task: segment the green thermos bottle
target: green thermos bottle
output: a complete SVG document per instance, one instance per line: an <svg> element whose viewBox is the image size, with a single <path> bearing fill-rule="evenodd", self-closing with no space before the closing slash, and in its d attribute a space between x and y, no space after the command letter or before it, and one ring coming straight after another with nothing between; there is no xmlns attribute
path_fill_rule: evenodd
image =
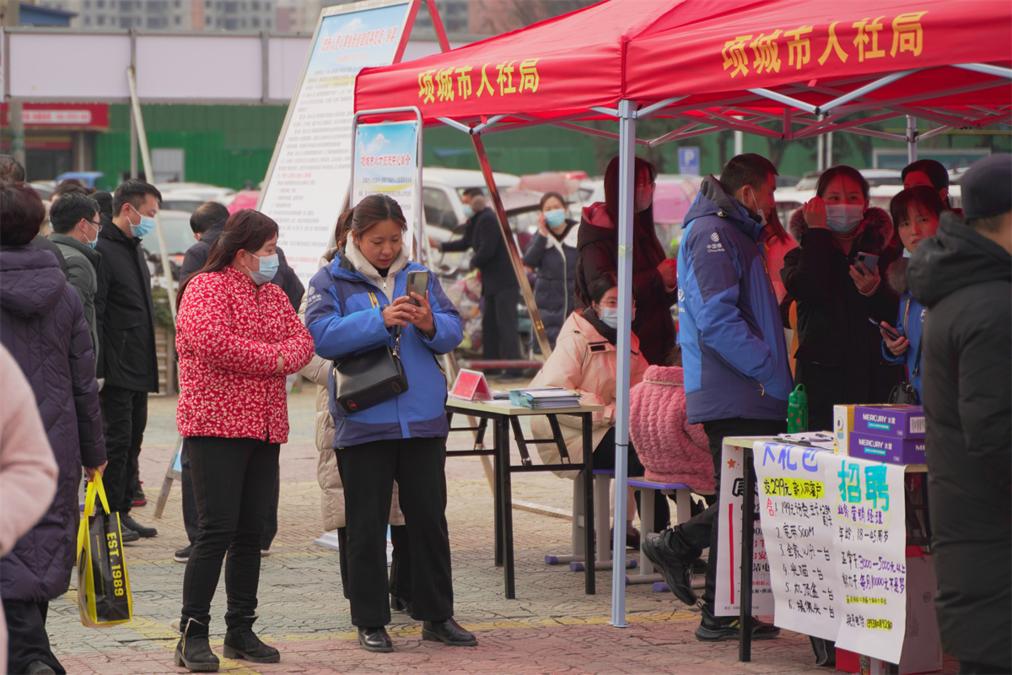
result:
<svg viewBox="0 0 1012 675"><path fill-rule="evenodd" d="M808 430L808 408L807 395L803 384L798 384L790 394L788 400L787 429L787 433L800 433Z"/></svg>

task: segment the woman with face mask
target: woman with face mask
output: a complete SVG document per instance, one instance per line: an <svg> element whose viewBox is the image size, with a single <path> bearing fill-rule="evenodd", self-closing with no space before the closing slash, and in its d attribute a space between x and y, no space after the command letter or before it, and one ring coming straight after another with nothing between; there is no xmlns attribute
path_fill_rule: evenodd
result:
<svg viewBox="0 0 1012 675"><path fill-rule="evenodd" d="M330 409L335 428L332 444L343 483L348 547L346 587L350 597L351 619L357 630L360 647L371 652L393 652L393 644L385 628L391 618L387 575L386 536L394 481L408 530L411 586L410 616L422 622L422 639L461 647L478 645L475 636L461 627L454 618L449 535L445 516L446 496L445 458L448 424L445 412L447 381L436 357L454 350L462 339L461 319L432 272L409 258L404 233L408 226L399 203L387 195L368 195L355 207L344 249L311 279L305 319L314 340L316 353L324 359L336 360L396 346L408 388L370 406L348 411L334 398L334 375L330 379ZM408 276L422 273L428 280L425 295L408 291Z"/></svg>
<svg viewBox="0 0 1012 675"><path fill-rule="evenodd" d="M668 258L655 232L652 206L657 172L653 164L636 157L635 164L633 243L633 295L639 308L632 329L638 336L644 357L652 365L670 365L674 361L675 333L671 309L677 298L677 277L675 260ZM589 287L592 282L608 273L617 274L618 244L619 162L616 156L608 165L604 179L605 202L592 204L584 209L578 235L578 255L575 290L579 307L590 306Z"/></svg>
<svg viewBox="0 0 1012 675"><path fill-rule="evenodd" d="M557 192L548 192L541 196L538 231L524 255L523 262L536 276L534 287L535 298L549 341L553 348L564 321L574 307L575 272L578 253L576 248L579 229L576 222L568 218L565 200Z"/></svg>
<svg viewBox="0 0 1012 675"><path fill-rule="evenodd" d="M594 448L593 463L596 469L614 468L615 442L615 402L617 357L618 293L616 275L607 273L589 284L590 306L570 314L560 332L555 349L531 383L531 387L554 386L579 391L584 401L603 405L604 409L594 414L592 443ZM582 462L582 436L579 419L560 416L559 421L569 456L575 462ZM630 388L641 382L649 363L639 350L641 342L634 333L631 337L630 372ZM654 532L666 528L670 517L666 498L658 492L656 496ZM546 417L532 418L532 430L538 438L551 438L552 432ZM643 476L644 470L634 447L630 444L628 476ZM558 448L553 444L538 445L544 463L560 463ZM638 548L638 533L630 528L627 543ZM638 305L634 304L634 320L639 313ZM574 473L561 474L573 478Z"/></svg>
<svg viewBox="0 0 1012 675"><path fill-rule="evenodd" d="M796 354L796 381L806 387L809 405L809 429L828 430L832 428L832 408L834 404L879 403L887 401L891 389L900 379L901 373L882 359L879 332L868 320L885 321L896 315L897 296L881 279L886 263L882 255L886 237L893 231L888 214L881 209L869 207L868 183L855 168L840 165L826 170L817 182L817 195L791 216L791 231L801 246L786 254L782 276L787 292L797 303L798 327L798 348Z"/></svg>
<svg viewBox="0 0 1012 675"><path fill-rule="evenodd" d="M923 239L933 237L937 231L941 212L947 208L938 192L931 186L920 185L906 189L894 196L890 203L890 211L904 249L904 256L890 265L887 271L886 280L893 290L900 295L899 310L894 327L882 321L882 355L888 363L905 366L908 380L921 399L921 342L925 309L911 294L907 286L906 275L909 258Z"/></svg>
<svg viewBox="0 0 1012 675"><path fill-rule="evenodd" d="M280 445L287 442L289 428L285 377L307 365L313 353L313 340L280 287L270 282L278 271L278 224L260 212L245 208L229 217L203 268L187 280L180 288L176 340L179 362L180 395L177 407L177 426L188 444L193 489L198 515L198 534L185 571L180 629L182 635L175 652L176 665L195 671L217 671L218 659L207 644L210 607L227 551L225 588L228 598L224 656L262 663L279 662L279 651L263 643L253 632L261 561L261 532L277 502L270 498L278 479Z"/></svg>

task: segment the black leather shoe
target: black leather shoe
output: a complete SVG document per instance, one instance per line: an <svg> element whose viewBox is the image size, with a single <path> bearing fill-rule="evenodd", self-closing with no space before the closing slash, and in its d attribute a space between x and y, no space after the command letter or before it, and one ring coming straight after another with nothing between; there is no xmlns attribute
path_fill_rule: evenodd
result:
<svg viewBox="0 0 1012 675"><path fill-rule="evenodd" d="M34 661L29 664L24 672L28 675L55 675L56 671L47 664L41 661Z"/></svg>
<svg viewBox="0 0 1012 675"><path fill-rule="evenodd" d="M258 663L279 663L281 658L278 650L262 642L256 634L248 627L241 628L229 629L226 633L224 640L223 653L226 658L240 659Z"/></svg>
<svg viewBox="0 0 1012 675"><path fill-rule="evenodd" d="M135 531L127 527L121 523L121 535L123 543L130 543L138 541L140 539L140 535Z"/></svg>
<svg viewBox="0 0 1012 675"><path fill-rule="evenodd" d="M208 626L193 619L185 619L183 634L177 645L175 652L175 666L180 667L185 667L191 672L217 672L219 668L219 658L211 651L208 640Z"/></svg>
<svg viewBox="0 0 1012 675"><path fill-rule="evenodd" d="M142 538L152 538L157 536L157 529L144 526L139 523L135 520L127 513L121 513L120 515L121 525L134 531Z"/></svg>
<svg viewBox="0 0 1012 675"><path fill-rule="evenodd" d="M641 550L656 567L663 577L669 588L676 597L687 605L695 605L697 598L691 586L691 574L692 560L687 560L671 549L659 533L651 533L642 541Z"/></svg>
<svg viewBox="0 0 1012 675"><path fill-rule="evenodd" d="M385 627L372 628L358 627L358 639L359 643L366 651L383 653L394 652L393 645Z"/></svg>
<svg viewBox="0 0 1012 675"><path fill-rule="evenodd" d="M410 613L410 603L405 599L395 595L390 595L390 601L391 609L395 611L406 613Z"/></svg>
<svg viewBox="0 0 1012 675"><path fill-rule="evenodd" d="M436 622L424 621L422 633L423 640L438 641L451 646L477 646L478 642L473 634L463 629L452 617L446 621Z"/></svg>

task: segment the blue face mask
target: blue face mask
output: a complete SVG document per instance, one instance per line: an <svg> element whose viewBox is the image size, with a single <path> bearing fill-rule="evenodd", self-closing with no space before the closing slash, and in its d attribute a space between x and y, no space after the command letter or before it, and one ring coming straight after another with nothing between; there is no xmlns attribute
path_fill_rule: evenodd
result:
<svg viewBox="0 0 1012 675"><path fill-rule="evenodd" d="M259 269L251 271L251 276L256 285L262 285L273 280L276 275L279 268L279 258L277 254L273 254L266 256L258 256L259 262Z"/></svg>
<svg viewBox="0 0 1012 675"><path fill-rule="evenodd" d="M140 217L139 223L135 225L131 223L131 231L136 238L142 238L153 231L156 226L156 220L152 217L141 215L135 208L133 209Z"/></svg>
<svg viewBox="0 0 1012 675"><path fill-rule="evenodd" d="M548 226L554 228L558 228L565 225L565 211L562 209L554 209L544 212L545 221Z"/></svg>
<svg viewBox="0 0 1012 675"><path fill-rule="evenodd" d="M101 227L90 221L88 222L95 227L96 231L94 239L85 242L90 248L95 249L97 246L99 234Z"/></svg>
<svg viewBox="0 0 1012 675"><path fill-rule="evenodd" d="M463 211L465 219L469 219L474 215L474 211L470 204L463 204Z"/></svg>

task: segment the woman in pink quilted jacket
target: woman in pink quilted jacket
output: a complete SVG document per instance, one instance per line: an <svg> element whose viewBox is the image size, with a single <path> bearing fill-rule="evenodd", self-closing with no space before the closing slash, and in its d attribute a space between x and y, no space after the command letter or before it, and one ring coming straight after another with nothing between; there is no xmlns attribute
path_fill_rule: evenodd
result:
<svg viewBox="0 0 1012 675"><path fill-rule="evenodd" d="M279 267L277 251L278 225L262 213L247 209L230 215L203 268L182 285L175 343L179 357L180 393L176 419L180 434L187 439L199 531L184 575L180 641L176 650L176 665L195 671L217 671L218 659L207 644L210 607L226 553L227 630L224 641L224 656L262 663L279 662L280 654L253 634L261 560L261 529L276 501L269 499L278 478L280 445L287 441L289 429L285 377L302 369L313 355L313 340L280 287L270 283Z"/></svg>
<svg viewBox="0 0 1012 675"><path fill-rule="evenodd" d="M593 465L596 470L614 468L615 446L615 400L617 353L617 282L613 273L607 273L589 284L591 305L585 309L571 313L560 330L555 349L531 383L531 387L556 386L578 391L584 401L604 405L603 410L593 415ZM582 462L582 443L579 423L560 416L559 421L569 456L575 462ZM638 384L647 368L647 361L639 350L639 341L635 334L631 334L630 386ZM670 514L666 498L657 492L654 532L667 527ZM629 444L628 476L642 476L644 471L634 446ZM542 438L552 437L547 418L539 416L531 420L534 434ZM538 445L544 463L559 463L558 450L554 444ZM638 549L638 533L629 537L628 544Z"/></svg>

